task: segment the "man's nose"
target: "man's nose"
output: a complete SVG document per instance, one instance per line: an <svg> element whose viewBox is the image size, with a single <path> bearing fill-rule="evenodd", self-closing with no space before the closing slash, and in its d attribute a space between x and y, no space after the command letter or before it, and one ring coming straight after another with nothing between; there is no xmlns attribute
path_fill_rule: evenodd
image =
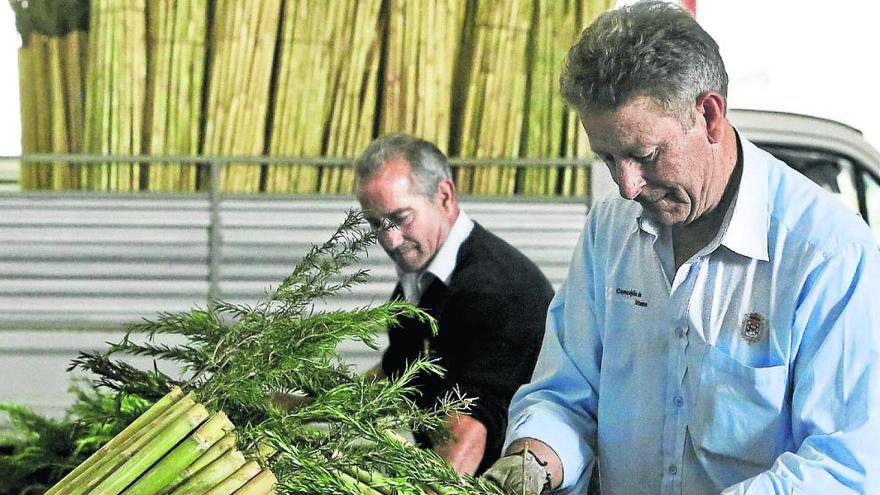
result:
<svg viewBox="0 0 880 495"><path fill-rule="evenodd" d="M402 241L402 235L398 227L389 227L381 233L379 239L383 246L387 249L394 249L400 245Z"/></svg>
<svg viewBox="0 0 880 495"><path fill-rule="evenodd" d="M636 198L645 184L642 170L640 165L631 160L625 159L617 161L617 173L616 181L618 185L620 194L623 198L631 200Z"/></svg>

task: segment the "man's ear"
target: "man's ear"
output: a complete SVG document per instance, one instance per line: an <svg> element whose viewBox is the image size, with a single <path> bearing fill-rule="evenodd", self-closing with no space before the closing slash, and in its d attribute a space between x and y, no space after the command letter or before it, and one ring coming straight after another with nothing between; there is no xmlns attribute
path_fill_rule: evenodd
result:
<svg viewBox="0 0 880 495"><path fill-rule="evenodd" d="M705 122L707 135L709 142L713 144L720 143L727 128L726 124L725 109L725 100L720 94L714 91L708 91L701 94L697 99L697 110L699 114L698 118L703 118Z"/></svg>
<svg viewBox="0 0 880 495"><path fill-rule="evenodd" d="M435 197L436 202L440 205L442 209L448 213L454 211L457 205L456 200L456 193L454 184L450 178L445 178L440 181L437 187L437 191Z"/></svg>

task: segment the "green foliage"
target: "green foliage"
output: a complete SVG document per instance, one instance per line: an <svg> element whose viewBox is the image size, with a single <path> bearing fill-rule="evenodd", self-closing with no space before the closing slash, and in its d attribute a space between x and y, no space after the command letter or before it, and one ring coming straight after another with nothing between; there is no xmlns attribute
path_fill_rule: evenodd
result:
<svg viewBox="0 0 880 495"><path fill-rule="evenodd" d="M126 394L112 394L100 391L90 391L77 385L71 389L75 396L75 401L63 419L45 418L27 408L12 404L0 404L0 411L9 417L10 431L0 435L0 443L8 452L0 455L0 495L38 494L43 492L119 432L135 418L145 411L150 403L139 397Z"/></svg>
<svg viewBox="0 0 880 495"><path fill-rule="evenodd" d="M401 376L377 381L357 374L336 356L337 344L351 338L376 349L375 335L404 316L432 321L424 311L400 300L349 311L317 312L314 303L341 290L348 290L368 279L365 270L345 271L377 240L378 232L366 227L360 212L349 212L341 226L326 243L312 248L275 290L269 291L266 299L253 307L217 301L205 309L161 316L132 326L124 339L102 354L81 354L72 366L98 375L97 383L121 393L159 399L173 384L195 392L197 399L211 409L224 411L237 427L241 449L255 456L266 449L276 452L268 462L279 481L278 494L328 494L361 493L352 480L366 474L395 493L458 493L462 494L499 493L483 481L457 475L438 455L401 441L391 432L400 429L415 429L442 437L447 415L467 409L470 401L453 395L432 411L420 410L411 399L416 392L409 384L416 373L442 373L434 362L417 358ZM132 355L179 363L184 372L176 379L155 369L143 371L125 363L123 357ZM277 392L304 395L309 399L291 411L281 410L271 398Z"/></svg>

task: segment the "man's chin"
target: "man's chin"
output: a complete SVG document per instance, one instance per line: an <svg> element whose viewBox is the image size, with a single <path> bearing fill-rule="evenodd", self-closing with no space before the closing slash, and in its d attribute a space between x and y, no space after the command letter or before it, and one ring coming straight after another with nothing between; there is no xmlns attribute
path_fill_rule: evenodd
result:
<svg viewBox="0 0 880 495"><path fill-rule="evenodd" d="M686 217L675 211L659 210L652 208L643 207L643 210L651 220L657 224L669 227L675 226L683 223L686 221Z"/></svg>
<svg viewBox="0 0 880 495"><path fill-rule="evenodd" d="M406 273L419 272L423 267L425 265L416 261L407 260L403 258L397 257L392 257L392 259L398 268L402 271Z"/></svg>

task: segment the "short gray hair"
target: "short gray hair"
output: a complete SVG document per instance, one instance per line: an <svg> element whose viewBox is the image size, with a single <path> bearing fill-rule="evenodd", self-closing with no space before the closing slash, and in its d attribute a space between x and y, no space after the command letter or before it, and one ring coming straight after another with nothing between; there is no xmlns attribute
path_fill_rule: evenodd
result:
<svg viewBox="0 0 880 495"><path fill-rule="evenodd" d="M405 159L410 165L415 188L420 193L430 198L434 197L442 180L447 179L452 180L452 174L445 154L429 141L406 134L390 134L378 138L372 142L355 162L355 170L359 182L366 180L380 171L385 162L392 159L401 158Z"/></svg>
<svg viewBox="0 0 880 495"><path fill-rule="evenodd" d="M660 1L642 1L632 5L603 13L583 32L578 42L571 47L560 81L560 88L564 101L578 111L605 111L617 109L635 96L646 96L656 99L665 109L686 125L692 124L690 111L699 95L707 91L717 91L726 101L728 76L716 42L696 21L690 14L679 6Z"/></svg>

